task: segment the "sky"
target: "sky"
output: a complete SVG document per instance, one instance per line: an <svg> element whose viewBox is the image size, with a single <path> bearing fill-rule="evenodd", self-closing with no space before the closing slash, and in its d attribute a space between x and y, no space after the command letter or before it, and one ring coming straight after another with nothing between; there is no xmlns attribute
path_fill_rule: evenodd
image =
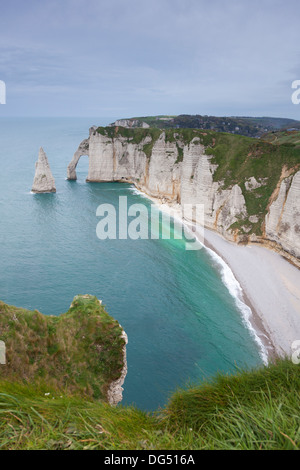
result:
<svg viewBox="0 0 300 470"><path fill-rule="evenodd" d="M300 119L300 106L292 103L292 82L300 79L300 47L299 0L42 0L2 0L0 4L0 79L6 83L6 104L0 104L0 116L104 116L116 118L152 115L202 114L222 116L274 116Z"/></svg>

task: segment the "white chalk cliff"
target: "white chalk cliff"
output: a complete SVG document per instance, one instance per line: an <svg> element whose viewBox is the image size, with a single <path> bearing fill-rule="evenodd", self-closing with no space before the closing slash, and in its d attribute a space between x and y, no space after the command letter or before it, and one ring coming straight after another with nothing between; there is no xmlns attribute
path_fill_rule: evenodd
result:
<svg viewBox="0 0 300 470"><path fill-rule="evenodd" d="M127 362L126 346L128 343L128 339L127 335L123 329L122 334L122 338L124 339L123 354L123 366L120 377L115 381L110 384L107 394L108 401L110 405L114 406L121 402L123 398L123 385L128 371Z"/></svg>
<svg viewBox="0 0 300 470"><path fill-rule="evenodd" d="M32 192L37 193L51 193L56 192L55 181L52 174L46 154L42 148L40 148L39 153L38 160L35 166L35 174L32 188Z"/></svg>
<svg viewBox="0 0 300 470"><path fill-rule="evenodd" d="M118 120L117 120L113 123L109 125L112 126L120 126L130 128L142 127L143 128L149 128L150 126L145 122L140 122L139 120L133 119L120 119Z"/></svg>
<svg viewBox="0 0 300 470"><path fill-rule="evenodd" d="M76 166L81 155L89 155L88 182L111 182L116 181L133 183L136 187L150 196L158 198L164 202L184 204L204 204L204 223L205 227L215 230L229 240L242 243L261 243L280 252L300 267L300 172L283 179L279 191L273 196L263 228L263 233L259 236L251 231L252 224L258 221L256 214L248 216L246 203L242 189L238 184L225 187L223 181L214 181L214 174L217 168L212 162L212 156L205 153L205 147L197 136L188 145L179 139L167 142L163 130L156 142L152 142L151 155L145 153L145 149L151 142L151 137L147 136L138 143L134 143L132 138L117 135L113 137L97 132L96 128L91 128L89 137L80 144L68 168L67 179L76 179ZM245 185L247 192L266 184L265 180L258 181L251 176ZM247 220L242 231L232 225L242 220Z"/></svg>
<svg viewBox="0 0 300 470"><path fill-rule="evenodd" d="M275 242L283 248L283 250L294 256L299 258L300 254L300 172L297 172L296 174L283 179L280 185L278 196L270 206L269 211L266 217L266 234L269 239Z"/></svg>

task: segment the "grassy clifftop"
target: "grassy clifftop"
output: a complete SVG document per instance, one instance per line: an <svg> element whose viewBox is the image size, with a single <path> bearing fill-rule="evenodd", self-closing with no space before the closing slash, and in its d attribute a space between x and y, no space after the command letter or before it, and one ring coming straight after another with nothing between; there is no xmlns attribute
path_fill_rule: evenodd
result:
<svg viewBox="0 0 300 470"><path fill-rule="evenodd" d="M32 384L27 386L0 380L0 449L106 449L110 450L143 449L157 450L179 449L300 449L300 424L299 411L300 389L300 367L287 360L282 360L276 364L251 372L240 372L233 376L220 376L208 383L175 393L166 408L154 414L148 414L132 407L121 407L113 408L106 404L62 393L54 388L46 388Z"/></svg>
<svg viewBox="0 0 300 470"><path fill-rule="evenodd" d="M106 400L107 391L111 382L119 378L123 365L123 352L124 340L121 336L122 330L118 323L109 316L96 297L90 296L76 296L68 312L59 316L46 316L37 311L31 311L10 306L0 302L0 340L4 341L6 346L6 365L0 365L0 380L7 379L13 382L33 383L63 391L74 392L97 399Z"/></svg>
<svg viewBox="0 0 300 470"><path fill-rule="evenodd" d="M0 303L0 340L5 341L7 350L7 364L0 367L0 449L105 449L110 450L151 449L300 449L300 423L299 412L300 390L300 367L287 359L253 371L237 371L236 375L220 375L208 382L181 390L172 395L166 407L154 413L146 413L133 407L111 407L106 401L106 392L111 381L119 378L123 363L122 353L124 342L119 324L109 316L96 298L91 296L79 296L74 299L68 312L58 317L43 315L37 311L32 312Z"/></svg>
<svg viewBox="0 0 300 470"><path fill-rule="evenodd" d="M161 129L180 128L189 128L209 130L214 130L220 132L225 132L252 137L259 137L266 132L290 128L300 128L300 122L292 119L265 117L221 117L202 115L180 115L176 116L156 116L138 117L126 119L128 125L135 127L140 127L145 123L152 127Z"/></svg>

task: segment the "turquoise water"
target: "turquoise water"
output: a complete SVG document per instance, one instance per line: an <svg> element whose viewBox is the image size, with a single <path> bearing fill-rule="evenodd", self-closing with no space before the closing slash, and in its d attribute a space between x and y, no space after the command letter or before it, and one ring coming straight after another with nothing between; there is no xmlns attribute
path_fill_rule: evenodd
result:
<svg viewBox="0 0 300 470"><path fill-rule="evenodd" d="M117 207L119 196L127 196L130 203L143 203L150 207L151 202L135 193L129 184L107 183L85 184L88 165L87 157L79 160L77 182L66 181L66 168L81 140L88 136L88 129L92 124L106 125L111 119L4 119L0 121L0 216L1 223L0 240L0 298L7 303L56 315L66 311L75 295L89 293L103 300L109 313L121 323L128 335L128 373L125 383L124 404L134 403L144 409L151 410L165 404L170 393L179 386L208 377L218 371L233 371L237 367L251 367L262 363L257 345L244 323L235 301L222 281L220 269L205 250L187 251L181 240L99 240L96 235L97 218L96 211L99 204L110 203ZM35 195L30 193L39 146L46 151L56 183L57 194Z"/></svg>

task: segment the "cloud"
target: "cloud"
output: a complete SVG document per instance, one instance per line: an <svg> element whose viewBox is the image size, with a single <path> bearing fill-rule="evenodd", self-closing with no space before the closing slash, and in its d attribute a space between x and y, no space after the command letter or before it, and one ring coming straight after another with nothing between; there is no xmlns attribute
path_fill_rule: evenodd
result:
<svg viewBox="0 0 300 470"><path fill-rule="evenodd" d="M73 100L81 103L80 113L107 109L120 110L120 118L126 109L125 115L187 112L233 114L253 109L261 114L297 115L298 109L291 107L289 102L290 84L300 74L298 46L300 38L297 13L298 2L278 0L213 0L209 1L199 0L126 0L63 0L28 1L12 0L4 5L1 12L3 23L0 33L0 79L7 81L9 91L6 112L20 114L29 108L37 115L55 110L58 115L74 112ZM20 100L20 94L27 97Z"/></svg>

